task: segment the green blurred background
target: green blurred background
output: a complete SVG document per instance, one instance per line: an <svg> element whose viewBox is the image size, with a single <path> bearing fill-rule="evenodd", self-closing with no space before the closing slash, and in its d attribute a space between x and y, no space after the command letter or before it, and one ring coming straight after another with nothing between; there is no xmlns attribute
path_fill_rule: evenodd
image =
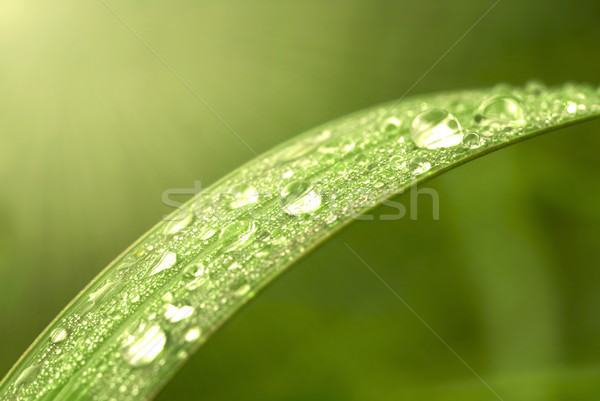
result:
<svg viewBox="0 0 600 401"><path fill-rule="evenodd" d="M600 399L600 201L598 148L600 123L592 122L530 141L466 165L429 183L440 193L441 221L434 221L427 207L420 208L418 221L358 222L289 271L239 314L204 346L160 395L158 400L491 400L495 397L343 245L347 241L461 357L507 401ZM0 0L0 377L71 298L120 252L169 211L160 201L166 188L208 185L254 156L100 0ZM348 112L399 97L493 5L493 1L399 1L107 0L108 5L259 153L307 129ZM520 84L533 77L554 85L569 80L599 83L600 3L589 1L502 1L413 89L412 94L490 85L503 81Z"/></svg>

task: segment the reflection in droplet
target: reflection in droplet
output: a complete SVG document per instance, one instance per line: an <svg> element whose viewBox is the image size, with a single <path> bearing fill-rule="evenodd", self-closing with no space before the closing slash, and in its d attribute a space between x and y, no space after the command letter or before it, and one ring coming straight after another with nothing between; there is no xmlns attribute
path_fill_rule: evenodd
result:
<svg viewBox="0 0 600 401"><path fill-rule="evenodd" d="M290 215L299 216L312 212L318 209L321 205L322 200L321 197L309 183L304 181L295 181L285 186L281 192L281 198L283 210Z"/></svg>
<svg viewBox="0 0 600 401"><path fill-rule="evenodd" d="M121 349L123 357L128 364L134 367L138 367L147 365L154 361L164 348L166 341L166 335L159 325L155 323L143 321L134 329L130 331L126 331L124 338L121 344Z"/></svg>
<svg viewBox="0 0 600 401"><path fill-rule="evenodd" d="M421 113L414 118L411 128L411 138L416 145L421 148L433 149L450 147L460 144L462 137L461 127L457 119L446 111L439 109L431 109Z"/></svg>

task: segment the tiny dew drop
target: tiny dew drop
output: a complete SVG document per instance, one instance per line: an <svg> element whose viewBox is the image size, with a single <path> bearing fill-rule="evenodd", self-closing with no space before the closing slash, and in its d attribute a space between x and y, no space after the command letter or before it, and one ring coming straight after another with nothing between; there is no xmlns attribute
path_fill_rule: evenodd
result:
<svg viewBox="0 0 600 401"><path fill-rule="evenodd" d="M413 141L418 147L423 148L431 149L452 147L457 145L461 142L462 136L461 127L457 119L445 110L437 109L431 109L423 112L416 116L413 121L411 127L411 137Z"/></svg>
<svg viewBox="0 0 600 401"><path fill-rule="evenodd" d="M133 367L138 367L145 366L153 362L162 351L166 343L166 336L164 332L157 323L142 321L133 330L127 331L121 344L121 349L123 357L128 364Z"/></svg>
<svg viewBox="0 0 600 401"><path fill-rule="evenodd" d="M173 235L180 231L186 227L192 222L194 218L194 214L186 208L182 208L178 213L173 215L169 217L169 222L165 226L163 232L166 235Z"/></svg>
<svg viewBox="0 0 600 401"><path fill-rule="evenodd" d="M66 329L61 327L54 329L50 334L50 341L53 343L59 343L63 341L68 337L68 333Z"/></svg>
<svg viewBox="0 0 600 401"><path fill-rule="evenodd" d="M475 121L481 124L492 124L496 125L517 124L525 124L525 111L521 103L517 98L510 96L495 96L484 101L479 108L477 113L475 116Z"/></svg>
<svg viewBox="0 0 600 401"><path fill-rule="evenodd" d="M176 264L177 260L177 255L173 252L169 252L159 259L159 260L154 266L150 273L150 276L154 275L164 270L168 269L172 267Z"/></svg>
<svg viewBox="0 0 600 401"><path fill-rule="evenodd" d="M421 156L414 156L410 161L408 166L410 171L413 175L419 175L424 173L431 169L431 163Z"/></svg>
<svg viewBox="0 0 600 401"><path fill-rule="evenodd" d="M475 149L479 147L483 144L483 141L479 134L474 132L468 132L470 133L465 134L462 140L462 146L466 149Z"/></svg>
<svg viewBox="0 0 600 401"><path fill-rule="evenodd" d="M251 204L258 202L259 195L257 191L253 186L246 184L238 184L232 188L229 192L233 199L228 203L228 208L234 209L242 207Z"/></svg>
<svg viewBox="0 0 600 401"><path fill-rule="evenodd" d="M322 201L321 197L309 183L304 181L295 181L285 186L281 192L282 209L287 213L294 216L300 216L317 210L321 205Z"/></svg>

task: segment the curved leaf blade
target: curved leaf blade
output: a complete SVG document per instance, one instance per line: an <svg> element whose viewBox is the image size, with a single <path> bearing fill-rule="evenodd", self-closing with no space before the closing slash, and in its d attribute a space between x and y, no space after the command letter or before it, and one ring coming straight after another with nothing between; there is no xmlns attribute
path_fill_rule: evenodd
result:
<svg viewBox="0 0 600 401"><path fill-rule="evenodd" d="M237 310L285 269L335 232L351 222L354 217L419 183L477 157L541 133L600 116L600 90L590 86L569 84L552 90L535 83L522 88L507 86L415 97L396 104L381 105L323 125L279 146L235 171L196 196L182 208L154 227L106 268L57 318L36 341L1 383L0 398L14 400L138 400L150 398L186 359L198 347Z"/></svg>

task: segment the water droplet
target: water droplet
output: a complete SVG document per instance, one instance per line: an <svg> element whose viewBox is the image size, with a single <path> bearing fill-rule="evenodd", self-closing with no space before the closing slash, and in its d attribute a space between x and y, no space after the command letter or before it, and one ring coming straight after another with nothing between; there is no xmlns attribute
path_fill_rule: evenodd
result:
<svg viewBox="0 0 600 401"><path fill-rule="evenodd" d="M338 174L341 174L347 171L347 164L344 162L338 162L332 167L332 171Z"/></svg>
<svg viewBox="0 0 600 401"><path fill-rule="evenodd" d="M283 150L278 156L280 162L284 163L292 161L297 159L310 153L315 149L315 145L311 143L304 143L300 142L302 143L297 143Z"/></svg>
<svg viewBox="0 0 600 401"><path fill-rule="evenodd" d="M322 200L321 197L310 184L304 181L295 181L285 186L281 192L281 199L283 210L290 215L299 216L312 212L318 209L321 205Z"/></svg>
<svg viewBox="0 0 600 401"><path fill-rule="evenodd" d="M457 119L446 111L439 109L431 109L421 113L415 117L412 123L411 130L411 135L412 139L417 146L421 148L433 149L450 147L460 144L462 137L461 127Z"/></svg>
<svg viewBox="0 0 600 401"><path fill-rule="evenodd" d="M197 340L201 335L201 331L199 328L195 327L190 329L186 332L186 333L184 338L186 342L192 342Z"/></svg>
<svg viewBox="0 0 600 401"><path fill-rule="evenodd" d="M34 364L22 370L20 374L14 383L14 388L17 389L31 380L38 371L40 369L40 365L38 364Z"/></svg>
<svg viewBox="0 0 600 401"><path fill-rule="evenodd" d="M369 160L369 158L364 153L360 153L354 158L354 162L359 165L363 166L366 165Z"/></svg>
<svg viewBox="0 0 600 401"><path fill-rule="evenodd" d="M431 166L430 162L425 159L424 157L420 156L415 156L410 160L409 164L409 168L412 174L415 175L419 175L424 173L430 170Z"/></svg>
<svg viewBox="0 0 600 401"><path fill-rule="evenodd" d="M192 278L201 276L207 273L207 268L201 263L193 263L195 264L188 265L184 270L184 276L188 278Z"/></svg>
<svg viewBox="0 0 600 401"><path fill-rule="evenodd" d="M568 101L565 107L565 111L569 114L573 114L576 113L577 109L577 105L575 102L569 101Z"/></svg>
<svg viewBox="0 0 600 401"><path fill-rule="evenodd" d="M389 117L382 123L381 128L382 132L386 133L390 133L398 131L401 125L401 121L394 117Z"/></svg>
<svg viewBox="0 0 600 401"><path fill-rule="evenodd" d="M212 288L212 282L210 281L208 276L198 276L200 277L195 277L191 279L187 282L186 287L189 291L195 291L200 289L203 293L206 292Z"/></svg>
<svg viewBox="0 0 600 401"><path fill-rule="evenodd" d="M480 135L474 132L470 132L466 134L465 134L462 140L463 147L467 149L474 149L479 147L483 144L483 140L480 136Z"/></svg>
<svg viewBox="0 0 600 401"><path fill-rule="evenodd" d="M525 85L525 90L530 93L534 95L539 96L545 89L546 91L546 86L542 81L536 80L529 80Z"/></svg>
<svg viewBox="0 0 600 401"><path fill-rule="evenodd" d="M397 156L393 156L390 160L391 165L395 168L403 170L406 166L407 162L405 157L396 155Z"/></svg>
<svg viewBox="0 0 600 401"><path fill-rule="evenodd" d="M246 278L241 278L235 281L234 281L230 288L234 296L239 297L241 297L245 295L251 290L251 286L248 282Z"/></svg>
<svg viewBox="0 0 600 401"><path fill-rule="evenodd" d="M134 367L138 367L147 365L154 361L164 348L166 341L166 335L157 323L143 321L131 331L126 331L121 346L123 357L128 364Z"/></svg>
<svg viewBox="0 0 600 401"><path fill-rule="evenodd" d="M199 227L196 232L195 232L199 239L205 241L209 239L215 235L217 231L215 230L207 224L206 224Z"/></svg>
<svg viewBox="0 0 600 401"><path fill-rule="evenodd" d="M164 226L163 233L166 235L171 235L175 234L180 231L186 227L192 222L194 218L194 214L187 208L182 208L180 212L169 217L169 222Z"/></svg>
<svg viewBox="0 0 600 401"><path fill-rule="evenodd" d="M192 315L194 308L188 305L184 305L180 307L170 304L166 305L164 315L167 320L173 323L175 323L185 319Z"/></svg>
<svg viewBox="0 0 600 401"><path fill-rule="evenodd" d="M293 170L289 169L283 171L282 176L284 178L288 178L292 177L294 173Z"/></svg>
<svg viewBox="0 0 600 401"><path fill-rule="evenodd" d="M58 343L63 341L68 337L68 333L66 329L65 329L61 327L54 329L50 334L50 341L53 343Z"/></svg>
<svg viewBox="0 0 600 401"><path fill-rule="evenodd" d="M233 198L228 204L229 208L234 209L242 207L251 204L255 203L259 200L259 195L256 189L250 185L246 184L239 184L230 189L229 193Z"/></svg>
<svg viewBox="0 0 600 401"><path fill-rule="evenodd" d="M151 276L156 274L164 270L168 269L172 267L176 264L177 260L177 256L174 252L169 252L163 256L155 265L153 269L151 270L150 275Z"/></svg>
<svg viewBox="0 0 600 401"><path fill-rule="evenodd" d="M95 303L109 293L116 285L119 281L120 280L113 280L115 281L108 280L105 282L93 292L89 294L88 298L88 302L90 302Z"/></svg>
<svg viewBox="0 0 600 401"><path fill-rule="evenodd" d="M321 146L319 149L320 152L328 154L342 151L347 152L351 151L355 147L355 143L346 139L342 138L333 138Z"/></svg>
<svg viewBox="0 0 600 401"><path fill-rule="evenodd" d="M225 248L224 251L231 251L236 249L245 244L252 236L256 230L256 226L254 222L250 221L239 220L229 224L228 226L224 228L220 236Z"/></svg>
<svg viewBox="0 0 600 401"><path fill-rule="evenodd" d="M494 125L519 124L523 124L525 121L525 111L519 100L511 96L496 96L484 101L480 107L475 117L476 122Z"/></svg>

